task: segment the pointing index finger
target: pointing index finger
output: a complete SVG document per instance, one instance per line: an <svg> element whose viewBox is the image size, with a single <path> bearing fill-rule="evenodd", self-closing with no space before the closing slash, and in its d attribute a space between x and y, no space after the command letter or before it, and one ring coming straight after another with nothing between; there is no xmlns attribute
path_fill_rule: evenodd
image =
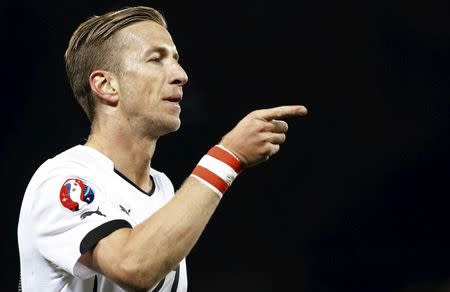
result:
<svg viewBox="0 0 450 292"><path fill-rule="evenodd" d="M307 114L307 110L304 106L296 105L289 105L287 106L282 106L271 108L259 110L254 113L258 116L258 117L266 120L269 121L276 119L281 119L289 117L304 116Z"/></svg>

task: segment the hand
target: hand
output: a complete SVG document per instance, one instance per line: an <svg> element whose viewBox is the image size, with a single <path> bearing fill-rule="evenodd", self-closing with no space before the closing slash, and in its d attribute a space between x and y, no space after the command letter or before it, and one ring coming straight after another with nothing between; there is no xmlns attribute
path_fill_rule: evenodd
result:
<svg viewBox="0 0 450 292"><path fill-rule="evenodd" d="M245 117L228 133L222 139L220 144L235 154L239 159L244 167L249 167L267 160L273 155L279 151L280 145L285 141L288 128L288 123L279 119L298 116L305 116L308 110L303 106L292 105L294 106L283 106L272 108L253 111Z"/></svg>

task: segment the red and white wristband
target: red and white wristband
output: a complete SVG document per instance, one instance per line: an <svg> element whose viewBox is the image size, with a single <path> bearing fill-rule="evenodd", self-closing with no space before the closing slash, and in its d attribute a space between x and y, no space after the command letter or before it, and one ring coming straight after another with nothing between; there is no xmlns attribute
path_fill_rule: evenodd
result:
<svg viewBox="0 0 450 292"><path fill-rule="evenodd" d="M220 145L215 145L202 158L194 169L191 175L197 179L217 194L221 198L237 176L242 171L242 165L240 161L231 151Z"/></svg>

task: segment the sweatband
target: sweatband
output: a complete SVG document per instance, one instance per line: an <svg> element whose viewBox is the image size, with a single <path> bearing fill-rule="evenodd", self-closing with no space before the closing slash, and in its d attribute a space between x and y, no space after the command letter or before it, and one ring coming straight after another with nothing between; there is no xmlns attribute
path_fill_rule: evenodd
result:
<svg viewBox="0 0 450 292"><path fill-rule="evenodd" d="M196 178L202 183L212 190L221 198L237 176L242 171L242 165L238 158L230 151L221 145L216 145L210 149L207 154L203 156L193 171L191 175Z"/></svg>

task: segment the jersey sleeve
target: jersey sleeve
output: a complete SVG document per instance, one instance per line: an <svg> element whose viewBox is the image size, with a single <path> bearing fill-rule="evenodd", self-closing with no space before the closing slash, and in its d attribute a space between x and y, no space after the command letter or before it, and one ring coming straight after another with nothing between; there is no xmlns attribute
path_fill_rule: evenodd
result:
<svg viewBox="0 0 450 292"><path fill-rule="evenodd" d="M72 175L63 175L59 174L45 179L37 183L33 191L33 207L30 215L35 227L35 236L38 249L42 256L58 267L79 278L87 278L93 276L94 272L77 261L81 255L89 251L103 238L120 228L132 227L129 217L114 204L100 183L94 181L93 176L85 173L81 175L75 171Z"/></svg>

